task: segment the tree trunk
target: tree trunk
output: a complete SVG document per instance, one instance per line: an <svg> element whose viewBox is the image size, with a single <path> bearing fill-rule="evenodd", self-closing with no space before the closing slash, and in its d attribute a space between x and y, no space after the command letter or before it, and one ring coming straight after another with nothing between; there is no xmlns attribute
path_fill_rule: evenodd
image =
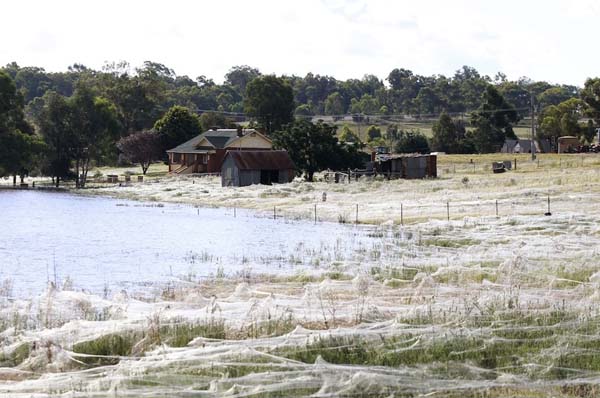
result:
<svg viewBox="0 0 600 398"><path fill-rule="evenodd" d="M80 188L79 177L80 161L79 156L76 161L76 177L75 181L76 185L76 188Z"/></svg>
<svg viewBox="0 0 600 398"><path fill-rule="evenodd" d="M60 176L56 176L55 185L56 188L59 188L60 180Z"/></svg>
<svg viewBox="0 0 600 398"><path fill-rule="evenodd" d="M308 171L307 174L307 181L309 182L313 182L314 171Z"/></svg>
<svg viewBox="0 0 600 398"><path fill-rule="evenodd" d="M16 186L16 179L17 177L16 172L13 176L13 186Z"/></svg>
<svg viewBox="0 0 600 398"><path fill-rule="evenodd" d="M90 159L88 156L88 159L87 157L82 165L82 175L80 183L80 188L84 188L86 183L88 171L89 169Z"/></svg>

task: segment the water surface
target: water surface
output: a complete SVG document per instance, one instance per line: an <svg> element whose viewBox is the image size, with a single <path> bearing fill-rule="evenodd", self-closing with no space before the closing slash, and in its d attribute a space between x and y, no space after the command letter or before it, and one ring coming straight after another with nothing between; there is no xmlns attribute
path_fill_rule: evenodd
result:
<svg viewBox="0 0 600 398"><path fill-rule="evenodd" d="M146 284L174 280L192 280L210 275L221 274L230 275L237 272L292 273L307 269L323 268L328 263L345 260L347 255L367 242L366 229L330 223L311 223L259 217L254 213L238 210L236 219L230 209L195 208L190 206L135 202L98 197L87 197L63 193L0 190L0 208L2 212L2 225L0 229L0 282L9 279L13 285L13 293L18 296L28 296L43 291L48 282L63 283L68 277L76 288L99 293L107 289L138 289Z"/></svg>

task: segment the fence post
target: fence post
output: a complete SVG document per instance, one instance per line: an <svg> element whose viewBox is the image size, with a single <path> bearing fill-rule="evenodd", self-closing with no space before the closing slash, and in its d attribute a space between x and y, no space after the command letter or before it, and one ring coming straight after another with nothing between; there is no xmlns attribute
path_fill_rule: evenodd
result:
<svg viewBox="0 0 600 398"><path fill-rule="evenodd" d="M355 220L355 224L358 224L358 209L359 205L357 203L356 205L356 213Z"/></svg>
<svg viewBox="0 0 600 398"><path fill-rule="evenodd" d="M547 201L547 212L544 214L547 216L551 216L552 214L550 210L550 197L548 194Z"/></svg>
<svg viewBox="0 0 600 398"><path fill-rule="evenodd" d="M449 204L449 200L447 203L447 221L450 221L450 215Z"/></svg>
<svg viewBox="0 0 600 398"><path fill-rule="evenodd" d="M517 170L517 158L515 158L514 161L514 169Z"/></svg>
<svg viewBox="0 0 600 398"><path fill-rule="evenodd" d="M318 223L317 222L317 206L315 203L314 208L314 224Z"/></svg>
<svg viewBox="0 0 600 398"><path fill-rule="evenodd" d="M234 205L234 218L236 218L236 208Z"/></svg>
<svg viewBox="0 0 600 398"><path fill-rule="evenodd" d="M403 204L401 203L400 205L401 209L400 207L401 212L400 217L401 215L401 225L403 225Z"/></svg>
<svg viewBox="0 0 600 398"><path fill-rule="evenodd" d="M496 213L496 217L498 217L498 201L496 198L495 205Z"/></svg>
<svg viewBox="0 0 600 398"><path fill-rule="evenodd" d="M276 220L276 206L274 206L273 209L273 219Z"/></svg>

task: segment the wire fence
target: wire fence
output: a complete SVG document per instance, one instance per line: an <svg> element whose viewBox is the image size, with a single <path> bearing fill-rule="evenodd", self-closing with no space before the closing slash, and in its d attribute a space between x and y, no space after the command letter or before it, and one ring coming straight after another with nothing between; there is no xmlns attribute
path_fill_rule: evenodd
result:
<svg viewBox="0 0 600 398"><path fill-rule="evenodd" d="M275 204L271 210L265 211L264 205L256 207L263 210L252 215L288 221L299 220L317 222L337 222L343 224L377 224L390 220L400 225L420 223L434 220L447 221L455 221L470 217L507 217L525 215L549 216L558 212L591 210L595 201L593 194L584 192L577 196L567 190L553 190L551 185L534 189L529 192L507 192L489 193L479 190L479 194L485 198L474 197L470 200L465 197L445 200L436 195L434 186L430 200L426 195L419 200L410 200L401 194L396 198L392 196L381 198L377 196L367 202L363 199L352 203L352 195L343 195L333 200L327 197L328 186L334 187L358 182L353 178L339 179L338 183L322 184L316 188L325 190L322 194L315 194L312 200L301 203L295 202ZM509 179L504 180L503 184L518 183L517 176L530 171L550 169L561 170L586 167L600 171L600 156L592 155L574 155L538 157L534 162L522 160L523 156L510 158L508 153L506 159L511 161L511 169L506 171L504 175L514 175ZM438 163L438 178L463 174L463 183L466 190L472 182L466 176L473 175L492 175L492 161L473 158L478 161L442 162ZM87 180L86 188L113 188L132 186L148 183L146 179L138 180L136 176L127 179L124 175L112 180L106 177ZM27 189L56 190L50 178L14 186L6 181L0 184L0 189ZM221 206L227 208L226 214L238 218L240 208L228 206L224 201ZM191 179L192 184L204 185L206 176L185 176ZM72 181L61 182L61 190L69 190L75 187ZM379 178L376 176L360 176L358 181ZM382 174L380 178L385 180L388 175ZM370 185L365 185L367 193ZM214 189L233 189L220 187ZM497 155L492 160L499 159Z"/></svg>
<svg viewBox="0 0 600 398"><path fill-rule="evenodd" d="M492 160L484 161L471 159L470 161L462 162L447 162L442 159L438 164L438 175L449 174L468 174L492 172L494 161L502 160L510 163L511 166L510 171L528 171L556 169L568 169L580 167L587 167L600 166L600 157L596 154L570 154L562 156L537 156L535 160L528 159L524 159L523 155L516 157L508 153L505 157L495 156ZM468 155L463 156L468 157Z"/></svg>
<svg viewBox="0 0 600 398"><path fill-rule="evenodd" d="M561 208L560 204L568 198L538 195L534 197L526 196L509 199L494 199L475 201L445 201L423 204L407 203L403 202L383 205L375 203L335 204L331 205L326 202L314 203L300 206L280 205L274 205L270 211L263 211L258 214L252 212L251 217L265 217L286 222L291 221L309 221L315 224L325 222L336 222L342 224L378 224L382 222L391 220L400 225L407 225L436 220L446 222L461 220L467 217L492 217L496 218L532 215L530 216L548 217L556 214L556 209ZM225 212L227 216L242 217L249 213L242 213L243 208L231 207ZM571 196L568 201L574 201Z"/></svg>

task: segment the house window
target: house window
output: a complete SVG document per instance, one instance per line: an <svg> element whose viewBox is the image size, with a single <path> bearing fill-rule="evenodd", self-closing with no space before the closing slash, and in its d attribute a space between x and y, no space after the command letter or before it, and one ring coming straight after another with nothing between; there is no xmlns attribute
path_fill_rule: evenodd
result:
<svg viewBox="0 0 600 398"><path fill-rule="evenodd" d="M179 153L174 153L173 156L173 163L180 163L181 161L181 154Z"/></svg>
<svg viewBox="0 0 600 398"><path fill-rule="evenodd" d="M201 157L202 164L207 164L208 156L207 154L202 154Z"/></svg>

